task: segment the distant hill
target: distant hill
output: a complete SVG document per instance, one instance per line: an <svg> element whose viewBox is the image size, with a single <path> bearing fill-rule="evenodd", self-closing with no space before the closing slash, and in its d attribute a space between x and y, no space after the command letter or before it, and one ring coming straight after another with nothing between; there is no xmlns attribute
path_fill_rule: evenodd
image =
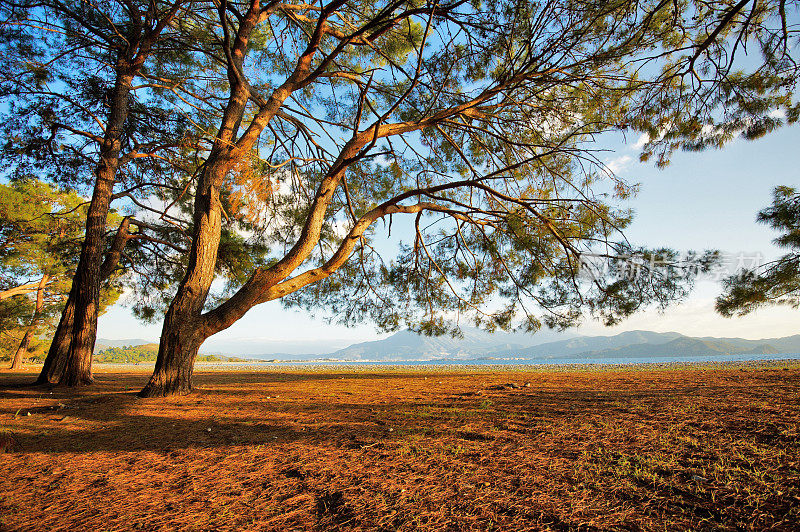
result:
<svg viewBox="0 0 800 532"><path fill-rule="evenodd" d="M112 347L135 346L155 343L153 340L135 339L109 340L111 339L98 338L95 343L95 353L102 350ZM155 342L157 345L157 340Z"/></svg>
<svg viewBox="0 0 800 532"><path fill-rule="evenodd" d="M648 331L629 331L613 336L580 337L563 341L546 343L514 353L510 352L504 354L533 358L538 357L566 357L607 350L619 350L633 345L652 346L667 343L684 336L676 332L659 333Z"/></svg>
<svg viewBox="0 0 800 532"><path fill-rule="evenodd" d="M148 343L144 344L119 346L117 347L109 347L95 353L93 357L94 362L103 363L129 363L152 362L156 360L158 352L159 344L155 343ZM217 355L206 355L202 354L197 357L197 362L247 362L247 359Z"/></svg>
<svg viewBox="0 0 800 532"><path fill-rule="evenodd" d="M144 344L109 347L95 352L93 359L95 362L106 363L134 363L155 361L157 356L159 345L156 343L148 343Z"/></svg>
<svg viewBox="0 0 800 532"><path fill-rule="evenodd" d="M672 356L698 356L728 354L761 354L800 353L800 335L762 340L750 340L738 338L692 338L673 332L631 331L612 336L578 337L526 347L517 336L498 334L476 333L474 329L466 331L463 339L445 337L429 338L406 331L402 331L384 340L360 343L332 353L327 357L342 360L366 360L385 361L496 358L506 358L540 360L547 359L596 358L638 358Z"/></svg>
<svg viewBox="0 0 800 532"><path fill-rule="evenodd" d="M668 342L657 344L641 344L631 345L584 354L589 358L599 357L606 358L627 358L673 356L695 356L729 354L776 354L782 352L770 344L758 343L751 346L744 346L733 342L685 337L681 337Z"/></svg>
<svg viewBox="0 0 800 532"><path fill-rule="evenodd" d="M343 360L428 360L440 358L470 358L491 355L501 352L518 352L538 343L546 342L554 337L566 335L548 331L532 334L496 332L498 333L489 333L476 328L462 327L463 337L455 338L449 336L429 337L406 330L397 333L383 340L358 343L331 353L324 357Z"/></svg>
<svg viewBox="0 0 800 532"><path fill-rule="evenodd" d="M243 349L228 350L248 359L307 360L329 359L360 361L423 361L447 359L462 360L485 358L508 358L533 360L603 358L639 358L673 356L699 356L729 354L765 354L800 353L800 334L788 337L753 340L738 338L690 337L674 332L630 331L611 336L580 336L563 339L566 334L544 331L535 334L511 333L488 333L478 329L464 327L462 338L422 336L407 330L401 331L382 340L357 343L335 351L319 351L315 354L300 354L282 350L285 344L264 344L259 348L254 340L242 344ZM101 340L97 344L95 359L99 361L142 362L155 360L158 345L144 340ZM245 359L205 353L198 360L220 360L241 361ZM301 353L303 339L292 344Z"/></svg>

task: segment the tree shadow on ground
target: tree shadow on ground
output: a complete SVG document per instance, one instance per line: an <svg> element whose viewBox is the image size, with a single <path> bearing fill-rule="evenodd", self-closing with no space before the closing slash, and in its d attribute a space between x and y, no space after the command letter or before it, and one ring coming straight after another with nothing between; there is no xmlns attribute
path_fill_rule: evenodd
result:
<svg viewBox="0 0 800 532"><path fill-rule="evenodd" d="M769 482L770 494L780 490L785 495L764 495L758 506L792 518L791 459L782 455L796 449L798 374L737 375L731 372L711 376L646 373L639 374L499 375L348 374L244 373L199 372L197 393L160 399L140 399L135 396L148 374L97 374L97 385L73 391L9 387L26 376L0 377L0 420L15 436L18 448L4 456L0 508L25 523L38 523L42 529L66 523L120 529L162 514L165 529L230 529L392 529L470 529L478 528L580 530L590 517L615 529L640 529L670 519L679 529L718 528L735 529L752 518L752 503L744 488ZM762 481L751 464L730 462L734 453L756 451L761 469L781 472ZM724 464L729 484L714 480L709 472ZM718 512L708 493L726 497L726 510ZM766 516L757 527L779 523L781 518Z"/></svg>
<svg viewBox="0 0 800 532"><path fill-rule="evenodd" d="M325 390L325 382L368 381L373 376L359 375L236 374L222 378L212 373L198 376L199 387L191 394L166 398L140 399L135 395L146 380L146 376L100 374L92 386L70 390L59 387L31 386L24 376L17 376L0 389L0 415L8 421L4 425L15 434L17 452L25 453L77 453L107 451L168 451L181 448L201 448L269 445L300 441L315 445L328 445L352 449L379 443L394 432L384 419L398 411L437 407L434 403L396 401L390 405L353 402L355 392L337 391L338 399L302 401L302 392L289 400L280 400L269 387L276 384L290 387L301 382L312 390ZM406 375L393 375L402 380Z"/></svg>
<svg viewBox="0 0 800 532"><path fill-rule="evenodd" d="M562 389L510 388L498 384L485 390L479 378L448 382L438 388L416 373L379 374L363 373L237 373L199 372L196 379L199 388L192 394L167 398L139 399L136 394L146 381L147 374L98 374L94 386L70 390L59 387L30 387L30 375L7 375L0 390L0 412L6 428L15 434L18 453L85 453L105 451L165 451L180 449L271 445L297 442L349 449L377 446L421 435L427 438L454 437L470 441L495 441L498 436L490 431L503 430L505 438L524 437L546 430L545 426L566 426L578 419L606 423L616 419L656 424L679 408L725 408L709 399L725 395L725 386L677 382L651 389L626 389L625 379L615 388ZM744 416L729 417L724 426L747 431L759 429ZM749 390L757 398L759 389ZM711 415L706 424L716 422Z"/></svg>

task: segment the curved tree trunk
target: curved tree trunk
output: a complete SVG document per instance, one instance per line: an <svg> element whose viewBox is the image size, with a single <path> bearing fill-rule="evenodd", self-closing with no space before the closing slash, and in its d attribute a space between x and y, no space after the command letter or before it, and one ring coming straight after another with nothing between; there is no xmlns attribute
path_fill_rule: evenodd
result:
<svg viewBox="0 0 800 532"><path fill-rule="evenodd" d="M29 348L30 342L38 325L44 306L44 293L46 286L50 279L50 275L44 274L38 284L37 291L36 306L29 326L28 326L21 342L15 353L10 370L14 370L21 369L24 357Z"/></svg>
<svg viewBox="0 0 800 532"><path fill-rule="evenodd" d="M69 356L74 327L75 293L71 290L63 311L42 370L35 384L57 384L63 376ZM126 216L120 224L111 247L105 258L101 267L101 282L111 276L118 264L124 249L131 236L128 232L131 218Z"/></svg>
<svg viewBox="0 0 800 532"><path fill-rule="evenodd" d="M310 44L298 61L296 68L283 85L277 88L263 104L242 135L237 139L248 100L251 96L250 88L241 78L242 64L248 48L249 39L262 14L262 6L255 0L241 19L228 58L230 93L216 138L198 182L193 214L194 231L187 269L165 318L154 374L139 395L145 398L188 392L192 389L191 376L194 362L201 344L211 334L203 322L202 311L213 280L221 232L220 188L230 168L253 148L259 135L309 70L322 34L319 30L315 34L316 44ZM337 0L326 7L332 9L342 4L344 0Z"/></svg>
<svg viewBox="0 0 800 532"><path fill-rule="evenodd" d="M45 361L43 367L35 384L57 384L60 380L66 366L72 335L74 311L74 294L71 290L64 308Z"/></svg>
<svg viewBox="0 0 800 532"><path fill-rule="evenodd" d="M209 166L202 174L195 199L194 222L195 230L186 273L170 306L165 317L155 369L148 383L140 393L139 397L158 397L191 391L193 366L200 346L207 336L202 326L201 314L213 280L221 231L221 209L218 184L227 170L223 164Z"/></svg>
<svg viewBox="0 0 800 532"><path fill-rule="evenodd" d="M22 340L14 355L10 370L17 370L21 369L25 353L27 353L31 339L33 335L33 329L36 327L32 325L27 328Z"/></svg>
<svg viewBox="0 0 800 532"><path fill-rule="evenodd" d="M87 229L80 259L71 290L43 368L37 383L58 383L72 386L92 383L91 362L96 336L100 284L101 280L100 269L105 239L106 223L113 186L113 178L109 179L107 175L102 179L98 178L98 183L103 185L97 187L87 217Z"/></svg>

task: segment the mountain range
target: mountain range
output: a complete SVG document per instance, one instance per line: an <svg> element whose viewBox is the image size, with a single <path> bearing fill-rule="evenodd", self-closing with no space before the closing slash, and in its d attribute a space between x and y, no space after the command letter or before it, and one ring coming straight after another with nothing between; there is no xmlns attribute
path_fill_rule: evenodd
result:
<svg viewBox="0 0 800 532"><path fill-rule="evenodd" d="M688 337L675 332L659 333L648 331L632 331L610 336L578 337L526 346L501 337L496 338L493 342L481 335L465 335L464 339L421 337L407 331L403 331L384 340L356 344L330 354L330 358L342 360L415 360L493 358L535 359L608 358L627 358L677 356L698 356L728 354L761 354L800 353L800 335L760 340L752 340L737 338Z"/></svg>
<svg viewBox="0 0 800 532"><path fill-rule="evenodd" d="M763 354L800 353L800 335L762 340L752 340L737 338L700 338L684 336L677 333L655 333L644 331L634 331L610 337L589 337L559 342L544 344L519 352L518 356L525 358L634 358L676 356L676 357L733 354Z"/></svg>
<svg viewBox="0 0 800 532"><path fill-rule="evenodd" d="M241 357L262 359L297 360L327 359L361 361L409 361L489 359L543 360L556 359L676 357L733 354L757 355L765 354L800 353L800 334L786 337L755 340L736 338L690 337L674 332L630 331L611 336L577 336L564 338L564 333L543 332L532 335L520 333L490 333L474 328L462 328L463 337L426 337L407 330L401 331L381 340L357 343L344 348L326 353L318 348L319 341L312 341L315 353L308 354L277 352L268 349L275 344L266 343L261 350L256 342L247 343L248 352L230 350L224 353ZM146 340L97 340L97 349L112 346L146 344Z"/></svg>

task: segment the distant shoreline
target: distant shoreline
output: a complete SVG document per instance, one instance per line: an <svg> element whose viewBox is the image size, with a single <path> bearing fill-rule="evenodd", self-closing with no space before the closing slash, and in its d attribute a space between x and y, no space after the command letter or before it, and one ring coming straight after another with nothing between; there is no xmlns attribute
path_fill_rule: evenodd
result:
<svg viewBox="0 0 800 532"><path fill-rule="evenodd" d="M350 372L354 373L375 372L436 373L442 372L453 373L470 373L551 372L600 371L701 370L726 369L759 369L794 368L800 366L800 357L787 359L769 359L714 361L640 362L618 363L511 364L459 364L415 362L411 363L393 362L380 363L358 362L255 362L251 363L229 362L199 362L195 364L195 371L260 373L281 372ZM155 363L94 363L93 367L95 371L106 372L151 372Z"/></svg>
<svg viewBox="0 0 800 532"><path fill-rule="evenodd" d="M195 371L218 372L266 373L279 372L309 372L318 373L335 372L358 373L372 372L439 373L509 373L518 372L553 373L591 371L713 370L718 369L772 369L800 367L800 358L764 358L748 360L706 360L609 362L523 363L525 362L506 364L501 362L481 363L442 361L394 361L384 362L366 361L283 361L221 362L195 362ZM155 361L135 363L93 363L93 370L102 373L127 372L136 373L151 373L155 365ZM30 363L25 366L31 371L39 371L42 363ZM8 368L2 368L0 372L5 372Z"/></svg>

